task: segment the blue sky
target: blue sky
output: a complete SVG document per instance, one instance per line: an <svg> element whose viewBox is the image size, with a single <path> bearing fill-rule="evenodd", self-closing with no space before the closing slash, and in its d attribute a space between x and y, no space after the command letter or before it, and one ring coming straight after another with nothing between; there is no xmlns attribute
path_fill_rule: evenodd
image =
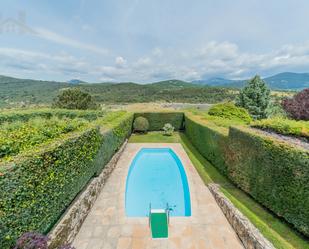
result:
<svg viewBox="0 0 309 249"><path fill-rule="evenodd" d="M75 78L91 82L118 81L133 81L143 83L175 78L188 81L214 77L224 77L236 79L251 77L255 74L266 76L285 71L309 72L309 0L233 0L100 0L67 0L63 1L31 0L26 1L2 0L0 4L0 74L24 78L64 81ZM17 25L12 29L10 25L16 21L21 22L24 26Z"/></svg>

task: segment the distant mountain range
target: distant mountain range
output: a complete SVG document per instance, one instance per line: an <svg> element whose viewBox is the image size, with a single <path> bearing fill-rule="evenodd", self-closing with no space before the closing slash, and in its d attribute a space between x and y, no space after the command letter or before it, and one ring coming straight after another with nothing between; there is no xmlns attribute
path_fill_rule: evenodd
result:
<svg viewBox="0 0 309 249"><path fill-rule="evenodd" d="M286 90L300 90L309 87L309 73L301 73L283 72L285 73L280 73L273 76L264 78L267 83L271 89ZM233 80L222 78L212 78L203 80L192 81L192 83L197 84L204 85L225 87L240 88L244 86L247 80Z"/></svg>
<svg viewBox="0 0 309 249"><path fill-rule="evenodd" d="M78 79L72 79L68 81L67 82L67 83L74 84L87 83Z"/></svg>

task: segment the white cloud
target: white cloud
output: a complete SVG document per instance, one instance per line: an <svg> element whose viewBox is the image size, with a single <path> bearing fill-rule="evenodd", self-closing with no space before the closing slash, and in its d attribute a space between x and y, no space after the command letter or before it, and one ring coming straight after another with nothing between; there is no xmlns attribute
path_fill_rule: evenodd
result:
<svg viewBox="0 0 309 249"><path fill-rule="evenodd" d="M88 72L91 68L87 62L66 53L52 54L33 51L10 48L0 48L0 55L1 59L0 63L0 67L4 68L17 73L21 73L22 71L26 71L33 74L52 74L58 75L60 74L64 75L73 74L84 74Z"/></svg>
<svg viewBox="0 0 309 249"><path fill-rule="evenodd" d="M38 36L49 41L72 47L89 51L94 53L98 53L104 55L108 54L108 50L94 45L80 42L79 41L62 35L46 29L42 28L36 28L33 30L35 30Z"/></svg>
<svg viewBox="0 0 309 249"><path fill-rule="evenodd" d="M153 48L152 55L156 57L161 57L163 55L163 51L159 48L158 47L154 49Z"/></svg>
<svg viewBox="0 0 309 249"><path fill-rule="evenodd" d="M115 62L116 66L121 67L125 66L126 65L126 61L123 57L119 56L115 58Z"/></svg>
<svg viewBox="0 0 309 249"><path fill-rule="evenodd" d="M141 59L140 57L134 65L134 67L141 68L139 67L144 67L153 66L153 60L152 62L151 58L147 57L142 57Z"/></svg>
<svg viewBox="0 0 309 249"><path fill-rule="evenodd" d="M75 77L75 75L82 75L84 80L95 79L91 81L125 81L148 82L171 78L186 80L191 80L216 76L235 78L247 78L257 73L262 74L269 74L269 72L291 71L301 68L309 68L309 43L287 45L270 52L260 54L244 52L235 44L228 42L209 42L199 49L177 53L172 49L164 51L164 57L157 57L152 51L148 54L129 62L122 56L112 58L108 61L103 62L99 60L89 60L89 58L79 58L67 53L58 53L54 54L25 50L9 48L0 48L0 67L4 73L9 68L16 71L15 75L25 71L43 75L46 73L61 75L65 77Z"/></svg>
<svg viewBox="0 0 309 249"><path fill-rule="evenodd" d="M208 43L200 50L200 56L204 57L205 58L209 58L214 59L212 58L219 59L233 59L238 56L239 51L238 50L238 46L235 44L229 42L225 42L219 43L215 41L212 41Z"/></svg>

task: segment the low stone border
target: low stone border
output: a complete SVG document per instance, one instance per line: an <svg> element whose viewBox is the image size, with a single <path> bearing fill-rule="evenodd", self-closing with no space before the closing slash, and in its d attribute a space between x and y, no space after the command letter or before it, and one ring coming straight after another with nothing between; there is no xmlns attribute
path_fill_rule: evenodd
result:
<svg viewBox="0 0 309 249"><path fill-rule="evenodd" d="M99 176L92 179L85 188L75 199L67 210L60 219L59 221L48 235L50 239L49 244L49 248L52 249L56 248L67 243L72 243L83 223L95 201L99 195L106 181L114 169L120 156L124 150L128 141L126 140L119 150L114 155L107 165L105 166L103 170Z"/></svg>
<svg viewBox="0 0 309 249"><path fill-rule="evenodd" d="M232 203L224 195L220 190L218 184L209 184L208 187L210 190L216 201L222 210L230 224L231 224L246 249L276 249L259 231Z"/></svg>

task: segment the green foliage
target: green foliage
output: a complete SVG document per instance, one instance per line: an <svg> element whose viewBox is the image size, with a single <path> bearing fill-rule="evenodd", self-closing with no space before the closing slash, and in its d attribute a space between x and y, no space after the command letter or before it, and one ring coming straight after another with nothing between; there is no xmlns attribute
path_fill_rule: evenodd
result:
<svg viewBox="0 0 309 249"><path fill-rule="evenodd" d="M236 105L244 108L247 109L254 119L259 119L266 118L267 116L267 109L269 104L270 98L270 91L266 84L259 76L255 76L255 77L248 81L247 85L242 89L237 97L236 101Z"/></svg>
<svg viewBox="0 0 309 249"><path fill-rule="evenodd" d="M91 109L96 109L97 105L93 100L90 94L85 92L83 92L78 88L67 88L69 89L62 90L55 100L53 104L53 107L59 108L70 109L78 109L82 110Z"/></svg>
<svg viewBox="0 0 309 249"><path fill-rule="evenodd" d="M246 192L259 202L290 223L294 225L294 227L307 236L309 235L309 151L299 148L290 146L284 143L266 136L262 136L249 129L232 127L230 130L228 143L230 153L225 154L226 162L228 166L228 177Z"/></svg>
<svg viewBox="0 0 309 249"><path fill-rule="evenodd" d="M205 124L198 120L195 120L192 116L185 114L185 133L192 143L203 156L219 169L219 170L223 175L227 175L227 167L225 163L225 157L224 159L225 150L227 149L228 139L227 133L222 130L223 129L218 128L214 125Z"/></svg>
<svg viewBox="0 0 309 249"><path fill-rule="evenodd" d="M131 132L133 115L129 114L124 114L117 124L115 122L109 129L101 129L98 127L90 127L86 130L68 134L65 138L57 139L52 143L45 146L41 146L30 152L16 156L12 162L1 162L0 167L0 248L8 249L13 245L15 240L23 233L27 231L37 231L45 234L49 231L76 196L84 187L94 175L99 173L122 143Z"/></svg>
<svg viewBox="0 0 309 249"><path fill-rule="evenodd" d="M133 128L135 132L142 132L146 133L148 131L149 127L149 123L147 119L143 117L136 117L133 124Z"/></svg>
<svg viewBox="0 0 309 249"><path fill-rule="evenodd" d="M222 128L222 131L225 128L227 128L232 125L245 125L248 123L247 122L240 119L230 119L224 118L217 116L209 115L208 112L199 110L190 110L186 112L186 115L193 116L197 119L199 119L201 122L206 124L210 126L218 127Z"/></svg>
<svg viewBox="0 0 309 249"><path fill-rule="evenodd" d="M168 102L203 103L214 103L232 100L235 98L235 93L227 89L216 87L207 87L195 85L191 83L174 80L165 81L151 84L119 83L115 84L108 83L80 84L78 86L66 83L42 81L13 79L1 79L0 75L0 107L8 107L15 106L26 105L51 104L58 94L63 89L77 87L82 91L90 94L96 102L103 103L122 103L153 102L157 101Z"/></svg>
<svg viewBox="0 0 309 249"><path fill-rule="evenodd" d="M249 123L242 121L244 120L236 119L228 119L215 116L210 116L212 115L205 114L203 120L207 121L209 124L210 125L227 128L231 126L232 125L246 125Z"/></svg>
<svg viewBox="0 0 309 249"><path fill-rule="evenodd" d="M274 118L279 117L283 118L287 117L287 114L282 107L281 104L276 101L272 102L271 102L268 107L266 111L267 113L267 117L270 118Z"/></svg>
<svg viewBox="0 0 309 249"><path fill-rule="evenodd" d="M226 102L228 103L223 103L217 104L211 107L208 112L209 115L219 117L226 119L233 120L238 120L245 123L250 123L252 120L247 110L243 108L235 106L232 102Z"/></svg>
<svg viewBox="0 0 309 249"><path fill-rule="evenodd" d="M309 122L307 121L300 121L292 120L284 118L274 118L270 119L267 119L256 121L251 124L252 127L255 127L260 128L266 130L270 130L280 134L286 135L290 135L309 138Z"/></svg>
<svg viewBox="0 0 309 249"><path fill-rule="evenodd" d="M270 209L280 217L282 217L305 235L309 236L309 152L300 148L292 147L283 142L280 142L267 136L258 135L253 130L242 128L230 128L228 134L212 124L206 123L201 120L186 114L185 119L186 130L184 131L192 143L203 156L208 160L224 175L225 175L251 196L264 206Z"/></svg>
<svg viewBox="0 0 309 249"><path fill-rule="evenodd" d="M29 121L25 122L21 122L19 121L11 123L5 123L0 126L0 158L15 155L22 151L29 149L37 145L58 137L62 134L65 134L85 127L89 123L83 119L73 119L75 120L54 118L48 119L38 118L34 118Z"/></svg>
<svg viewBox="0 0 309 249"><path fill-rule="evenodd" d="M163 128L163 131L164 135L169 136L173 135L174 129L175 129L170 123L166 123Z"/></svg>
<svg viewBox="0 0 309 249"><path fill-rule="evenodd" d="M175 130L181 130L183 129L183 125L184 115L182 112L146 112L144 113L135 113L134 117L136 118L141 116L146 118L149 122L149 131L157 131L162 130L163 126L167 123L170 123L174 128L175 126Z"/></svg>
<svg viewBox="0 0 309 249"><path fill-rule="evenodd" d="M36 109L16 110L4 111L0 113L0 124L5 122L26 121L38 117L45 118L47 119L53 117L64 118L68 118L72 119L77 118L82 118L90 121L95 120L100 117L104 116L105 112L106 111L92 110L76 110L54 109L50 109L46 108L44 109Z"/></svg>

